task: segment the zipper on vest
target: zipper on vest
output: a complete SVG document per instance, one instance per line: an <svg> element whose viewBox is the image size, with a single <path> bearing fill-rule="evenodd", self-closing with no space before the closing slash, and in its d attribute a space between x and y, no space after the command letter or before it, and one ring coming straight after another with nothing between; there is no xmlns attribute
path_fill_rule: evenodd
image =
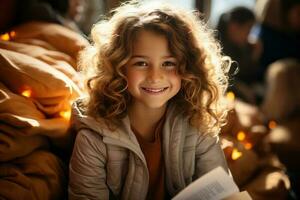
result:
<svg viewBox="0 0 300 200"><path fill-rule="evenodd" d="M146 175L146 179L144 179L146 187L141 187L144 188L144 191L141 191L145 196L146 197L149 185L149 175L147 166L146 161L144 156L141 152L141 150L135 148L134 146L128 144L127 145L125 141L122 141L125 143L120 143L118 140L111 138L107 137L103 137L103 142L107 144L115 145L123 147L128 149L134 153L139 157L142 162L143 166L143 170Z"/></svg>

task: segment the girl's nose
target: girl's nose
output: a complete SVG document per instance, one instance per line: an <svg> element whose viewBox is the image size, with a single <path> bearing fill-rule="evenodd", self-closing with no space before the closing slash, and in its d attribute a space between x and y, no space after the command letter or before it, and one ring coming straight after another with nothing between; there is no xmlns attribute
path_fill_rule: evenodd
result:
<svg viewBox="0 0 300 200"><path fill-rule="evenodd" d="M153 82L157 82L163 78L163 71L159 68L161 67L153 67L149 69L148 78L149 81Z"/></svg>

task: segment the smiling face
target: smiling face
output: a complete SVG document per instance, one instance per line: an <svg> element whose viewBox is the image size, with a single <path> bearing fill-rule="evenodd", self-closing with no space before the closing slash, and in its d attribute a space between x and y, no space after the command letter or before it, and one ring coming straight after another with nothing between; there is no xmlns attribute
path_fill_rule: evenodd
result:
<svg viewBox="0 0 300 200"><path fill-rule="evenodd" d="M168 101L178 93L181 87L181 79L177 72L178 62L175 57L171 54L168 46L168 42L165 36L149 31L140 31L137 36L134 42L132 56L126 66L126 75L128 83L128 90L132 97L134 106L138 106L146 108L165 108Z"/></svg>

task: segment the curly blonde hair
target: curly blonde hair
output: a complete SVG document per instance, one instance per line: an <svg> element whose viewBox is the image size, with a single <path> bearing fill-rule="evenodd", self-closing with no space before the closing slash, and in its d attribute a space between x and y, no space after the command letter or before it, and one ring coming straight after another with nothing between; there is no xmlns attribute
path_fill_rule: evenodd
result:
<svg viewBox="0 0 300 200"><path fill-rule="evenodd" d="M91 35L93 43L81 53L80 64L87 78L87 86L89 98L86 102L87 110L88 114L94 117L103 119L110 123L117 122L126 115L129 101L131 97L127 90L127 82L124 71L124 67L131 57L132 53L133 43L139 31L144 30L148 30L163 35L167 38L170 50L173 55L179 62L179 67L178 72L181 76L182 82L180 91L172 100L178 105L184 107L184 111L190 116L190 124L195 127L200 129L206 133L216 133L223 123L225 119L226 110L222 100L223 96L228 84L227 76L226 74L231 63L230 59L222 55L220 50L220 46L214 38L213 31L208 29L200 19L196 12L191 12L172 7L165 4L146 4L134 2L129 2L122 5L112 12L112 17L101 21L95 25L92 29Z"/></svg>

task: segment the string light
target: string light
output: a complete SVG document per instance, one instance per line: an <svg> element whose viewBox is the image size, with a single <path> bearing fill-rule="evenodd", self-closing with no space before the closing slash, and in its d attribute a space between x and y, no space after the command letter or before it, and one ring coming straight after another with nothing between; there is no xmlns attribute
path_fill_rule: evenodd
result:
<svg viewBox="0 0 300 200"><path fill-rule="evenodd" d="M22 90L21 95L27 97L31 97L32 95L32 91L29 89L27 89L23 91Z"/></svg>
<svg viewBox="0 0 300 200"><path fill-rule="evenodd" d="M245 132L241 131L239 131L237 135L237 139L240 141L241 141L245 140L246 136Z"/></svg>
<svg viewBox="0 0 300 200"><path fill-rule="evenodd" d="M240 158L242 156L242 152L238 151L238 149L234 148L231 155L232 160L236 160Z"/></svg>
<svg viewBox="0 0 300 200"><path fill-rule="evenodd" d="M70 119L71 115L71 110L67 110L69 111L63 111L59 112L59 115L64 118L66 119Z"/></svg>
<svg viewBox="0 0 300 200"><path fill-rule="evenodd" d="M270 121L268 124L268 126L270 129L274 129L277 125L278 124L274 121Z"/></svg>
<svg viewBox="0 0 300 200"><path fill-rule="evenodd" d="M16 32L15 31L11 31L10 34L11 39L12 38L16 36Z"/></svg>
<svg viewBox="0 0 300 200"><path fill-rule="evenodd" d="M16 36L16 32L15 31L11 31L6 33L5 33L1 35L0 34L0 39L4 41L8 41L15 37Z"/></svg>
<svg viewBox="0 0 300 200"><path fill-rule="evenodd" d="M231 91L230 91L226 93L226 96L227 100L232 101L236 100L235 99L235 94Z"/></svg>
<svg viewBox="0 0 300 200"><path fill-rule="evenodd" d="M249 150L253 147L252 143L248 142L244 144L245 149Z"/></svg>
<svg viewBox="0 0 300 200"><path fill-rule="evenodd" d="M5 41L9 41L10 39L10 37L8 33L7 33L0 35L1 40Z"/></svg>

